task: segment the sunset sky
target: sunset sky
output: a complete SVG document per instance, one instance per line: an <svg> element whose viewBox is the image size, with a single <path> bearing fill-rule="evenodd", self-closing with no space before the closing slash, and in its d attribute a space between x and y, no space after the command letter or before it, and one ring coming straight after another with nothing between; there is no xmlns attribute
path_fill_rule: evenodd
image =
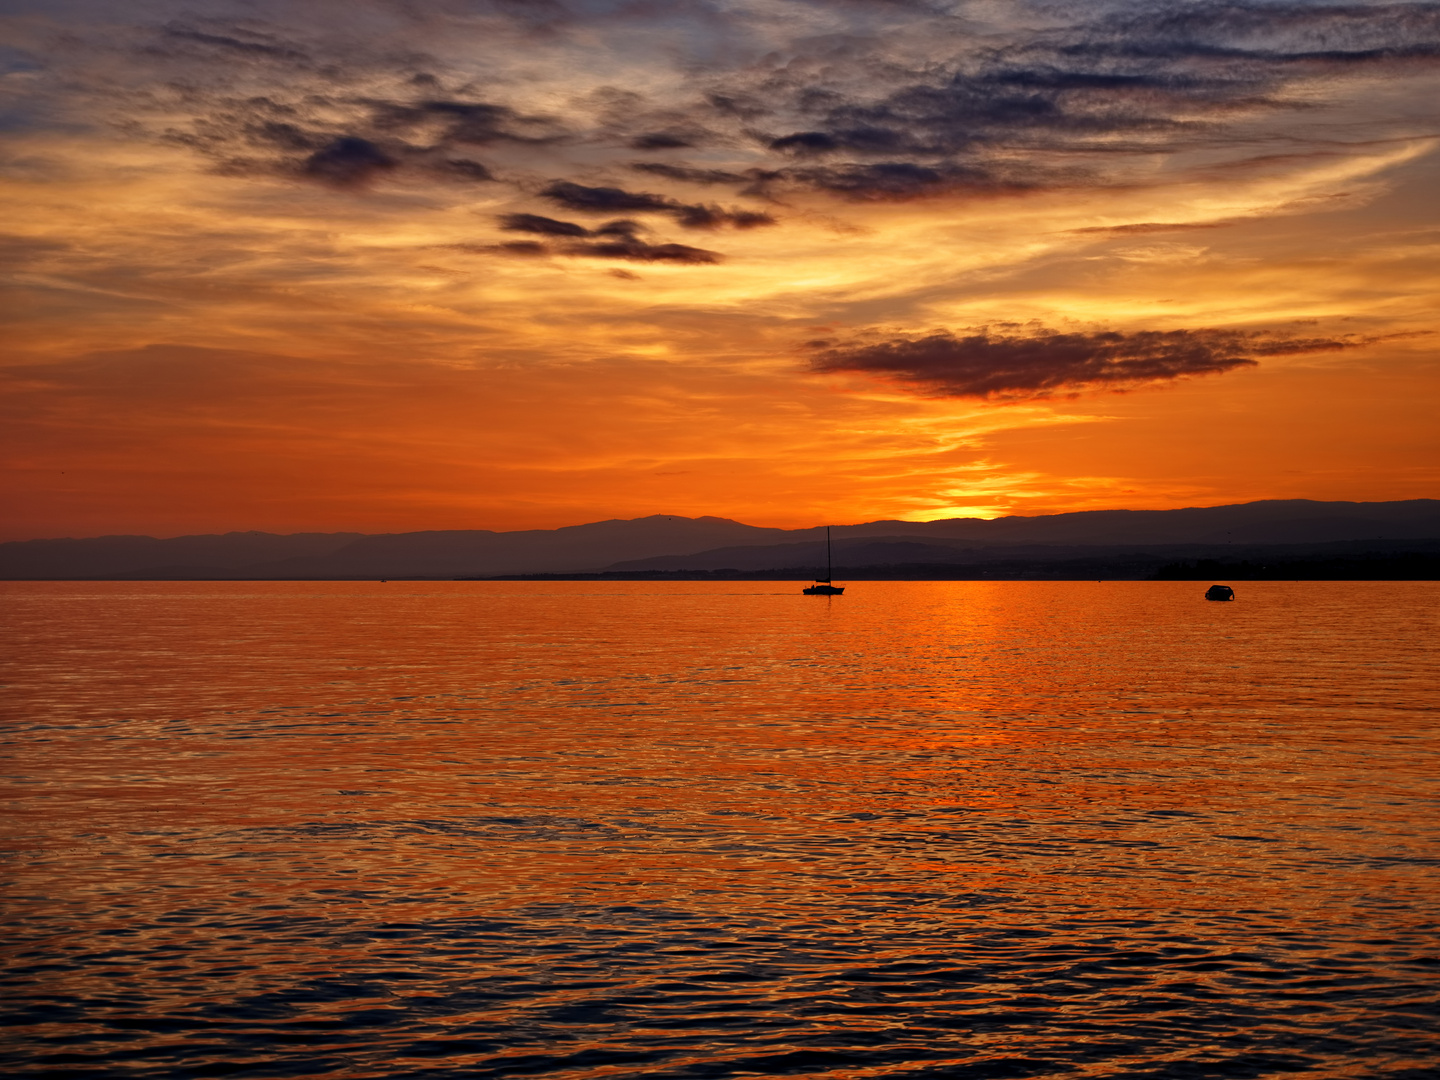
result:
<svg viewBox="0 0 1440 1080"><path fill-rule="evenodd" d="M539 528L661 513L723 516L767 526L1217 504L1269 498L1380 500L1440 496L1440 4L813 0L7 0L3 70L5 527L0 539L130 533Z"/></svg>

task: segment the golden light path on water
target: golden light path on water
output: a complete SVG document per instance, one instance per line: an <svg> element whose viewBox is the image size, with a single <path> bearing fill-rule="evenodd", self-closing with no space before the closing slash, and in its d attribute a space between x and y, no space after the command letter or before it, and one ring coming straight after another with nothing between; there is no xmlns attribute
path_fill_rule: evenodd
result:
<svg viewBox="0 0 1440 1080"><path fill-rule="evenodd" d="M802 597L791 583L6 582L7 997L12 1002L7 1077L887 1076L1359 1076L1419 1080L1438 1059L1435 673L1429 653L1440 603L1435 583L1243 583L1236 603L1206 604L1196 582L861 582L837 598Z"/></svg>

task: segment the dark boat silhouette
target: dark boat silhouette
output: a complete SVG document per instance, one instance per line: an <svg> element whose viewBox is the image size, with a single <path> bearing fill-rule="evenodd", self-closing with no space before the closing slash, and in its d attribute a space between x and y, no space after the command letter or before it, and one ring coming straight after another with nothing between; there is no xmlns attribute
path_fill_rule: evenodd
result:
<svg viewBox="0 0 1440 1080"><path fill-rule="evenodd" d="M827 557L827 576L823 579L817 579L815 584L802 590L808 595L839 595L844 593L844 587L835 587L832 583L833 572L832 567L831 527L826 525Z"/></svg>
<svg viewBox="0 0 1440 1080"><path fill-rule="evenodd" d="M1205 592L1205 599L1209 601L1232 601L1235 597L1234 591L1231 587L1223 585L1213 585Z"/></svg>

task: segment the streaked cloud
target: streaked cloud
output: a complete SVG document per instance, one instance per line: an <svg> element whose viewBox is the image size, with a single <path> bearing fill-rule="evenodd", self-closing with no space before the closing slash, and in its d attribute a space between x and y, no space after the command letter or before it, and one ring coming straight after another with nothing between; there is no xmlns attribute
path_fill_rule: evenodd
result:
<svg viewBox="0 0 1440 1080"><path fill-rule="evenodd" d="M1193 376L1217 374L1257 364L1255 357L1341 351L1364 343L1351 340L1285 337L1262 333L1212 329L1070 332L1056 332L1039 326L996 330L982 328L959 334L943 330L923 337L847 343L814 342L813 369L820 372L851 371L873 374L943 396L1004 400L1046 397L1089 389L1126 389Z"/></svg>
<svg viewBox="0 0 1440 1080"><path fill-rule="evenodd" d="M76 106L194 149L225 171L267 171L351 187L391 174L442 183L497 182L576 212L666 214L685 229L770 224L776 207L815 194L862 201L946 199L1132 182L1161 155L1244 159L1309 138L1344 138L1346 94L1378 78L1429 77L1440 70L1440 4L1094 3L1064 8L1043 4L818 4L800 0L693 0L658 10L622 3L356 3L348 21L326 26L323 3L304 12L270 1L238 7L222 3L173 6L177 14L112 35L74 28L52 71L80 88ZM667 192L629 190L621 177L637 170L681 184L724 186L760 205L721 208ZM1417 110L1376 118L1394 136L1429 133ZM97 60L105 75L87 75L83 66Z"/></svg>
<svg viewBox="0 0 1440 1080"><path fill-rule="evenodd" d="M5 24L14 48L0 55L1 187L14 212L1 241L12 375L29 386L52 366L56 386L24 396L35 417L11 452L36 477L123 410L125 432L97 455L146 441L189 452L163 412L167 379L140 376L163 347L174 383L225 366L232 389L199 409L236 438L225 453L270 461L265 411L348 450L325 469L327 490L363 489L388 467L353 448L358 415L412 475L470 460L444 492L506 490L485 504L511 524L667 510L750 515L761 523L839 512L811 458L835 460L857 515L934 516L947 508L1153 504L1233 490L1202 458L1167 458L1184 476L1141 476L1139 439L1207 440L1214 417L1193 407L1202 399L1257 432L1283 413L1294 437L1267 446L1270 473L1304 473L1305 415L1265 395L1313 386L1418 386L1440 302L1433 191L1440 180L1433 101L1440 99L1440 3L989 2L985 0L544 0L313 0L151 0L135 5L19 0ZM1386 494L1434 494L1396 462L1434 452L1428 426L1412 421L1403 455L1376 421L1350 450ZM609 442L654 464L638 487L614 464L583 466L598 503L577 502L563 467L530 469L536 446ZM464 434L450 402L463 402L494 440L433 439L434 424ZM1355 497L1358 473L1339 463L1315 497ZM704 484L692 483L697 441L729 447ZM291 372L329 404L297 418ZM1082 432L1089 464L1047 450ZM164 471L140 453L131 494ZM118 405L113 380L133 368L137 395ZM398 481L381 496L398 523L407 504ZM426 400L390 424L379 404Z"/></svg>

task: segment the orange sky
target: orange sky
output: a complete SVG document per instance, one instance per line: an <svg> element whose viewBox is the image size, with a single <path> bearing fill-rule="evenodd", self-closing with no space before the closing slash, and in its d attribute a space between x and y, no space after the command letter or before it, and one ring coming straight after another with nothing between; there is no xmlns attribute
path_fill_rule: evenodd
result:
<svg viewBox="0 0 1440 1080"><path fill-rule="evenodd" d="M3 65L6 206L5 539L95 534L550 527L612 517L716 514L764 526L1212 504L1267 498L1386 500L1440 495L1435 415L1440 283L1440 4L1035 4L758 0L488 2L481 0L109 4L39 0L9 5Z"/></svg>

